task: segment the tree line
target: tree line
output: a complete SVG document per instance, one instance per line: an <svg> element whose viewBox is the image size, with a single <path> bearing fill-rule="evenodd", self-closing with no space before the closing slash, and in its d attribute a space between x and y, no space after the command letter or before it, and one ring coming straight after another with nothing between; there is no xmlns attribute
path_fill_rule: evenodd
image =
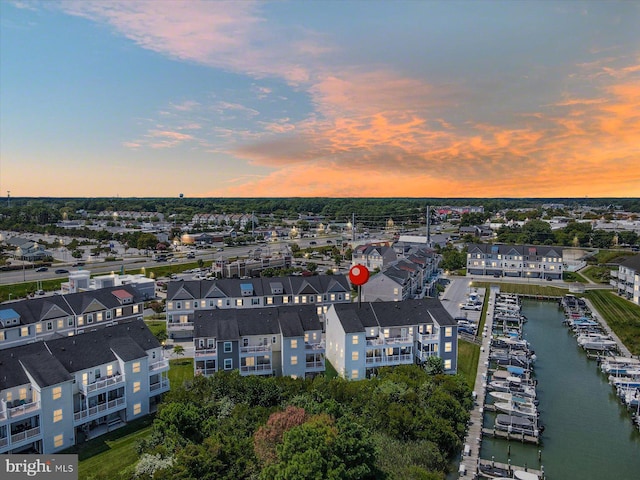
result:
<svg viewBox="0 0 640 480"><path fill-rule="evenodd" d="M209 378L199 377L181 387L172 390L159 408L150 435L138 445L140 460L136 466L136 478L151 479L336 479L408 479L443 480L452 459L461 449L472 404L471 392L461 376L429 375L417 365L381 369L377 376L369 380L353 381L322 376L307 380L284 377L241 377L238 372L219 372ZM131 478L131 472L124 472L122 478Z"/></svg>

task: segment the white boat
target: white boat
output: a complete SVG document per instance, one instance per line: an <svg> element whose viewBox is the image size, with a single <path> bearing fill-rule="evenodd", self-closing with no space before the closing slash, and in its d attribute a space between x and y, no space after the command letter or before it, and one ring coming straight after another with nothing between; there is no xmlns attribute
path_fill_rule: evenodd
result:
<svg viewBox="0 0 640 480"><path fill-rule="evenodd" d="M515 399L529 403L533 403L533 397L529 397L521 396L516 392L511 391L509 392L493 391L488 394L494 399L501 400L505 402L510 402L513 400L518 401Z"/></svg>
<svg viewBox="0 0 640 480"><path fill-rule="evenodd" d="M613 340L593 340L585 342L581 346L586 350L599 350L597 351L613 350L617 348L617 343Z"/></svg>
<svg viewBox="0 0 640 480"><path fill-rule="evenodd" d="M494 404L495 408L499 411L511 415L515 416L519 416L536 419L538 415L537 409L533 403L527 402L519 402L513 400L509 402L498 402Z"/></svg>
<svg viewBox="0 0 640 480"><path fill-rule="evenodd" d="M503 414L498 414L495 420L494 427L498 430L506 431L510 433L519 434L523 434L536 437L539 435L541 429L538 429L536 420L523 417Z"/></svg>
<svg viewBox="0 0 640 480"><path fill-rule="evenodd" d="M539 476L536 474L530 472L520 471L514 471L514 474L513 478L519 480L539 480Z"/></svg>

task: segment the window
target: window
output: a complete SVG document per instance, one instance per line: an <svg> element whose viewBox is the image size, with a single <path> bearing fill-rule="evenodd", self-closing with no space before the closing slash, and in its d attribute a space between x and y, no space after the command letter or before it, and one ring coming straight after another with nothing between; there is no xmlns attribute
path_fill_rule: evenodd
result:
<svg viewBox="0 0 640 480"><path fill-rule="evenodd" d="M451 337L452 335L452 331L453 331L452 327L446 327L445 330L445 337Z"/></svg>
<svg viewBox="0 0 640 480"><path fill-rule="evenodd" d="M283 296L283 302L284 304L288 304L289 302L289 297L287 296Z"/></svg>
<svg viewBox="0 0 640 480"><path fill-rule="evenodd" d="M236 306L242 306L243 304L243 299L236 299Z"/></svg>
<svg viewBox="0 0 640 480"><path fill-rule="evenodd" d="M103 320L103 314L102 312L98 312L97 314L96 312L96 321L99 322Z"/></svg>
<svg viewBox="0 0 640 480"><path fill-rule="evenodd" d="M116 317L118 317L122 316L122 308L116 308L116 314L115 312Z"/></svg>
<svg viewBox="0 0 640 480"><path fill-rule="evenodd" d="M62 409L57 409L53 411L53 422L55 423L61 421L63 417L62 413Z"/></svg>
<svg viewBox="0 0 640 480"><path fill-rule="evenodd" d="M63 434L59 434L59 435L54 436L54 445L55 447L59 447L63 446L64 441L63 440Z"/></svg>
<svg viewBox="0 0 640 480"><path fill-rule="evenodd" d="M452 350L452 342L445 342L445 344L444 349L445 353L450 353Z"/></svg>
<svg viewBox="0 0 640 480"><path fill-rule="evenodd" d="M139 415L141 412L141 403L136 403L138 404L134 404L133 409L133 414L135 415Z"/></svg>
<svg viewBox="0 0 640 480"><path fill-rule="evenodd" d="M27 389L25 388L20 388L19 391L19 399L22 400L26 400L27 393Z"/></svg>
<svg viewBox="0 0 640 480"><path fill-rule="evenodd" d="M53 322L50 321L46 323L46 330L49 331L53 330Z"/></svg>
<svg viewBox="0 0 640 480"><path fill-rule="evenodd" d="M291 365L297 365L298 363L298 357L296 355L292 355L290 361Z"/></svg>
<svg viewBox="0 0 640 480"><path fill-rule="evenodd" d="M272 305L273 303L273 297L268 297L266 298L266 302L268 305Z"/></svg>
<svg viewBox="0 0 640 480"><path fill-rule="evenodd" d="M4 331L0 331L0 341L1 341L5 340L5 336Z"/></svg>
<svg viewBox="0 0 640 480"><path fill-rule="evenodd" d="M335 301L336 297L335 294L331 293L333 294L330 294L330 299L332 302Z"/></svg>
<svg viewBox="0 0 640 480"><path fill-rule="evenodd" d="M247 338L243 338L243 347L248 347L249 345L249 339Z"/></svg>
<svg viewBox="0 0 640 480"><path fill-rule="evenodd" d="M357 345L359 341L359 337L357 335L353 335L352 338L352 343L353 345Z"/></svg>
<svg viewBox="0 0 640 480"><path fill-rule="evenodd" d="M357 369L353 369L351 373L351 378L354 379L358 379L359 375L359 373Z"/></svg>
<svg viewBox="0 0 640 480"><path fill-rule="evenodd" d="M294 303L297 304L299 303L299 298L300 297L296 296L294 298Z"/></svg>
<svg viewBox="0 0 640 480"><path fill-rule="evenodd" d="M97 369L95 369L94 375L95 379L99 379L101 376L101 372L99 368Z"/></svg>
<svg viewBox="0 0 640 480"><path fill-rule="evenodd" d="M292 349L298 348L297 347L297 339L291 339L290 341L290 345Z"/></svg>
<svg viewBox="0 0 640 480"><path fill-rule="evenodd" d="M54 387L52 390L52 399L55 400L61 398L62 394L61 387Z"/></svg>
<svg viewBox="0 0 640 480"><path fill-rule="evenodd" d="M7 391L6 398L7 402L11 402L13 399L13 395L11 391L9 391L8 393Z"/></svg>
<svg viewBox="0 0 640 480"><path fill-rule="evenodd" d="M57 322L57 327L58 329L62 329L64 326L64 321L63 319L59 319Z"/></svg>
<svg viewBox="0 0 640 480"><path fill-rule="evenodd" d="M167 310L172 310L173 308L173 302L168 302L167 305Z"/></svg>
<svg viewBox="0 0 640 480"><path fill-rule="evenodd" d="M29 328L27 327L22 327L20 330L20 336L23 337L28 337L29 335Z"/></svg>
<svg viewBox="0 0 640 480"><path fill-rule="evenodd" d="M185 301L185 309L187 309L187 310L191 308L190 303L189 301Z"/></svg>
<svg viewBox="0 0 640 480"><path fill-rule="evenodd" d="M140 391L141 387L141 385L139 381L137 381L133 383L133 393L136 393Z"/></svg>
<svg viewBox="0 0 640 480"><path fill-rule="evenodd" d="M352 361L358 361L359 359L359 353L358 351L354 351L353 353L352 351Z"/></svg>
<svg viewBox="0 0 640 480"><path fill-rule="evenodd" d="M254 305L260 305L260 299L258 298L252 298L251 300L251 304Z"/></svg>
<svg viewBox="0 0 640 480"><path fill-rule="evenodd" d="M304 338L305 343L308 343L309 341L309 334L307 333L305 333Z"/></svg>
<svg viewBox="0 0 640 480"><path fill-rule="evenodd" d="M209 300L209 307L213 308L214 306L214 300Z"/></svg>
<svg viewBox="0 0 640 480"><path fill-rule="evenodd" d="M350 293L345 293L345 300L348 300L346 301L350 300Z"/></svg>
<svg viewBox="0 0 640 480"><path fill-rule="evenodd" d="M223 303L222 299L218 299L217 302L218 307L222 307Z"/></svg>
<svg viewBox="0 0 640 480"><path fill-rule="evenodd" d="M112 365L108 365L107 368L107 376L109 377L113 375L113 367Z"/></svg>
<svg viewBox="0 0 640 480"><path fill-rule="evenodd" d="M112 317L111 311L110 310L105 312L105 316L106 320L110 320Z"/></svg>
<svg viewBox="0 0 640 480"><path fill-rule="evenodd" d="M79 326L84 325L84 317L81 315L79 315L78 318L78 324Z"/></svg>
<svg viewBox="0 0 640 480"><path fill-rule="evenodd" d="M92 314L88 314L87 317L87 323L89 324L93 323L93 316Z"/></svg>
<svg viewBox="0 0 640 480"><path fill-rule="evenodd" d="M322 306L318 306L317 309L317 314L320 315L323 313L323 309Z"/></svg>
<svg viewBox="0 0 640 480"><path fill-rule="evenodd" d="M232 359L225 359L224 362L224 370L231 370L232 368Z"/></svg>
<svg viewBox="0 0 640 480"><path fill-rule="evenodd" d="M449 359L448 359L444 361L444 369L447 370L451 370L452 366L452 361Z"/></svg>
<svg viewBox="0 0 640 480"><path fill-rule="evenodd" d="M42 325L43 324L39 323L37 324L36 325L36 333L41 333L42 331Z"/></svg>
<svg viewBox="0 0 640 480"><path fill-rule="evenodd" d="M228 353L232 352L232 342L224 342L224 353Z"/></svg>
<svg viewBox="0 0 640 480"><path fill-rule="evenodd" d="M133 362L132 369L133 373L139 373L140 371L140 362L135 362L134 364Z"/></svg>
<svg viewBox="0 0 640 480"><path fill-rule="evenodd" d="M139 313L139 306L140 305L137 304L133 305L133 313L136 314L134 313Z"/></svg>
<svg viewBox="0 0 640 480"><path fill-rule="evenodd" d="M274 345L277 341L277 338L278 337L274 336L272 338L272 342Z"/></svg>

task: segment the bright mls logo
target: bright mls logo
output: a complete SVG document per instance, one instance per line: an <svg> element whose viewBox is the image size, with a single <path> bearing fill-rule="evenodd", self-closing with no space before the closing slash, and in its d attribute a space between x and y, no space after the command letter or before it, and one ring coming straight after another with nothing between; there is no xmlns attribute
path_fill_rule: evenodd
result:
<svg viewBox="0 0 640 480"><path fill-rule="evenodd" d="M34 478L45 478L49 480L77 480L78 476L77 471L78 459L77 455L0 455L0 478L8 480Z"/></svg>

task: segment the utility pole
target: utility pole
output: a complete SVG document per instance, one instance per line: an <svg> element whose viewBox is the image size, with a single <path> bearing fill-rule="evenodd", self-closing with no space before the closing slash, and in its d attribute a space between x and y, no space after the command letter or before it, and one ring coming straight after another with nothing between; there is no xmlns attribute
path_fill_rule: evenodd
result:
<svg viewBox="0 0 640 480"><path fill-rule="evenodd" d="M356 239L355 234L356 229L355 220L355 213L352 213L352 242L355 242Z"/></svg>
<svg viewBox="0 0 640 480"><path fill-rule="evenodd" d="M7 190L7 207L10 208L10 192L11 191Z"/></svg>

